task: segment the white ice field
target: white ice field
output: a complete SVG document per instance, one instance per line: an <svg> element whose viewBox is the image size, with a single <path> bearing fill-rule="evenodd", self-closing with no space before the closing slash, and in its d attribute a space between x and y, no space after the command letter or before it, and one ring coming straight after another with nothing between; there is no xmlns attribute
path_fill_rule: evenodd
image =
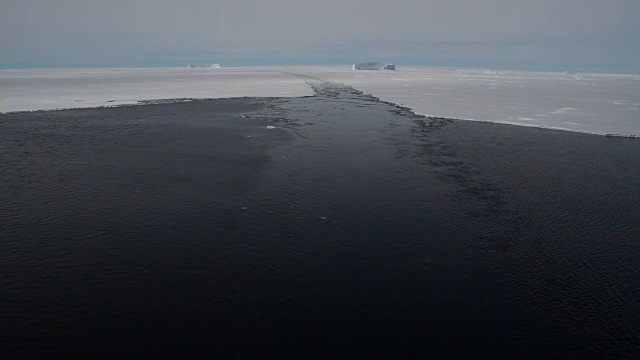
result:
<svg viewBox="0 0 640 360"><path fill-rule="evenodd" d="M182 98L269 97L287 97L313 95L312 89L305 83L310 79L291 75L298 74L346 84L384 100L412 108L416 113L433 116L514 124L601 134L640 135L640 75L554 73L418 67L398 67L398 71L358 71L346 66L292 66L207 69L167 68L128 69L72 69L0 70L0 112L107 106L135 103L142 100Z"/></svg>
<svg viewBox="0 0 640 360"><path fill-rule="evenodd" d="M288 97L312 95L314 91L304 82L297 78L263 68L230 68L226 69L192 68L186 68L66 69L0 70L0 112L7 112L109 106L138 103L138 101L183 98L273 97Z"/></svg>

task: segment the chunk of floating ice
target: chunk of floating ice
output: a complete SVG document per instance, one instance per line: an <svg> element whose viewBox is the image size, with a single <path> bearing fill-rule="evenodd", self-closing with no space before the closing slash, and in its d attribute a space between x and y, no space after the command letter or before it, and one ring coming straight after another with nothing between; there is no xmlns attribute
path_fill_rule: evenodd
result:
<svg viewBox="0 0 640 360"><path fill-rule="evenodd" d="M270 129L275 129L278 127L274 126L272 126L270 125L265 128Z"/></svg>

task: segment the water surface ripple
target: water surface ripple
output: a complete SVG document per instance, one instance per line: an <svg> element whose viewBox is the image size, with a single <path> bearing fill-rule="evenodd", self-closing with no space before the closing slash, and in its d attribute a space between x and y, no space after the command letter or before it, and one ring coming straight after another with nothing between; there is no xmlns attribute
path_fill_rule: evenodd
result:
<svg viewBox="0 0 640 360"><path fill-rule="evenodd" d="M168 356L187 355L260 358L276 356L398 358L408 357L541 358L640 357L640 264L640 142L514 126L423 118L340 85L325 84L315 97L287 99L235 99L0 115L0 295L0 341L2 353L20 355L112 357L135 354Z"/></svg>

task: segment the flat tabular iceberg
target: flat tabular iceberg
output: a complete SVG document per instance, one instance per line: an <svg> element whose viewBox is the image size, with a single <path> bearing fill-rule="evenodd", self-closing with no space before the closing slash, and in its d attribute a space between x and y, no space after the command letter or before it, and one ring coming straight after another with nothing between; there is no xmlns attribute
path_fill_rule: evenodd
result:
<svg viewBox="0 0 640 360"><path fill-rule="evenodd" d="M396 65L394 64L386 64L386 65L379 62L365 62L363 63L359 63L352 65L352 69L355 70L396 70Z"/></svg>
<svg viewBox="0 0 640 360"><path fill-rule="evenodd" d="M217 69L221 69L222 67L218 64L206 64L198 65L190 64L186 66L188 67L187 68L195 69L193 68L206 68Z"/></svg>

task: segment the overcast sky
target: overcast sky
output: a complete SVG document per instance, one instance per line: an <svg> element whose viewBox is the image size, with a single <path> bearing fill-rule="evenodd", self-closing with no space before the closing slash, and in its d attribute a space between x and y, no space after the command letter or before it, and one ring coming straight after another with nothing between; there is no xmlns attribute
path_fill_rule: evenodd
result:
<svg viewBox="0 0 640 360"><path fill-rule="evenodd" d="M3 0L0 9L0 66L28 64L57 65L138 65L198 62L219 62L224 64L343 63L371 60L418 64L519 67L596 66L622 70L640 67L640 21L640 1L636 0L375 0L180 0L120 0L102 1L80 0Z"/></svg>

